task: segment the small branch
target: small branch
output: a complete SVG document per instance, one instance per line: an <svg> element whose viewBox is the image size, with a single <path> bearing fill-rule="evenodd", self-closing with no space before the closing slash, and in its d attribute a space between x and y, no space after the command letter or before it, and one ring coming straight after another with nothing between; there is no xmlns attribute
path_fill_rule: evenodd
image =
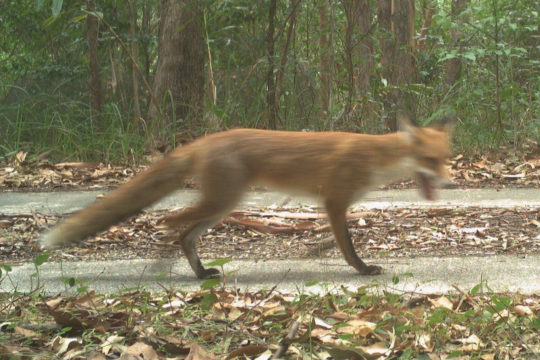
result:
<svg viewBox="0 0 540 360"><path fill-rule="evenodd" d="M281 341L279 349L276 351L272 357L272 359L278 359L282 358L284 354L285 354L296 335L303 320L303 316L299 316L299 317L292 325L288 333L285 338Z"/></svg>

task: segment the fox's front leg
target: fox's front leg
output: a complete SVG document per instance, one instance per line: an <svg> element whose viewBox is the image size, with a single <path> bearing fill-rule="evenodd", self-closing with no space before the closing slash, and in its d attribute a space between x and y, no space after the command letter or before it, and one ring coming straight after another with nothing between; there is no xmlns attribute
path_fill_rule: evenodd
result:
<svg viewBox="0 0 540 360"><path fill-rule="evenodd" d="M375 265L367 265L359 258L353 246L347 227L346 216L347 206L331 200L327 200L326 203L326 207L335 239L348 264L354 267L361 275L376 275L382 273L382 267Z"/></svg>

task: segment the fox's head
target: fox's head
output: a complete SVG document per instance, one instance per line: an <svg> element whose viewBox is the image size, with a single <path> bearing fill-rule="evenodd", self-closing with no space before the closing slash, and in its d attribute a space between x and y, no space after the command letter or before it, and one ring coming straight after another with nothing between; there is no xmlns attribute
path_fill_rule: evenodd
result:
<svg viewBox="0 0 540 360"><path fill-rule="evenodd" d="M451 187L452 183L446 167L446 164L451 155L451 146L450 137L455 119L455 113L450 113L445 115L438 125L430 127L415 127L407 118L398 118L399 126L405 140L411 147L413 162L414 160L413 169L416 179L420 186L420 190L423 196L429 200L434 200L435 196L434 191L435 187Z"/></svg>

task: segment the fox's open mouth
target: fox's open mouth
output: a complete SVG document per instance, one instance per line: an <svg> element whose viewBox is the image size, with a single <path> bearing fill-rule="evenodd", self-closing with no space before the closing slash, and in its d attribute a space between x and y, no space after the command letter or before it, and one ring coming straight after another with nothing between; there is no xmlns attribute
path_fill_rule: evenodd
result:
<svg viewBox="0 0 540 360"><path fill-rule="evenodd" d="M429 176L423 173L419 172L416 173L417 177L420 187L420 191L424 197L428 200L432 201L435 199L435 195L434 186L432 181Z"/></svg>

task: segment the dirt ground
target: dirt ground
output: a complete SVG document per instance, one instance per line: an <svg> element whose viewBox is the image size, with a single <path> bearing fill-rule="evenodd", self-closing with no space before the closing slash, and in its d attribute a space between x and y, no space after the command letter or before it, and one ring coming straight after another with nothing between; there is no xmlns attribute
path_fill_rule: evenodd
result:
<svg viewBox="0 0 540 360"><path fill-rule="evenodd" d="M357 253L366 258L467 255L516 254L524 255L540 252L540 213L537 208L528 207L511 209L469 208L398 209L366 211L350 214L349 227ZM202 258L207 259L230 257L234 259L283 259L317 257L341 257L334 243L327 220L319 209L304 209L269 210L259 209L234 213L212 229L207 231L199 242L198 249ZM162 212L145 212L86 241L78 246L52 251L51 260L77 261L88 260L179 257L183 256L177 242L177 235L158 223ZM0 259L8 260L12 263L30 261L40 252L37 244L38 234L57 221L56 217L35 215L31 216L0 216Z"/></svg>

